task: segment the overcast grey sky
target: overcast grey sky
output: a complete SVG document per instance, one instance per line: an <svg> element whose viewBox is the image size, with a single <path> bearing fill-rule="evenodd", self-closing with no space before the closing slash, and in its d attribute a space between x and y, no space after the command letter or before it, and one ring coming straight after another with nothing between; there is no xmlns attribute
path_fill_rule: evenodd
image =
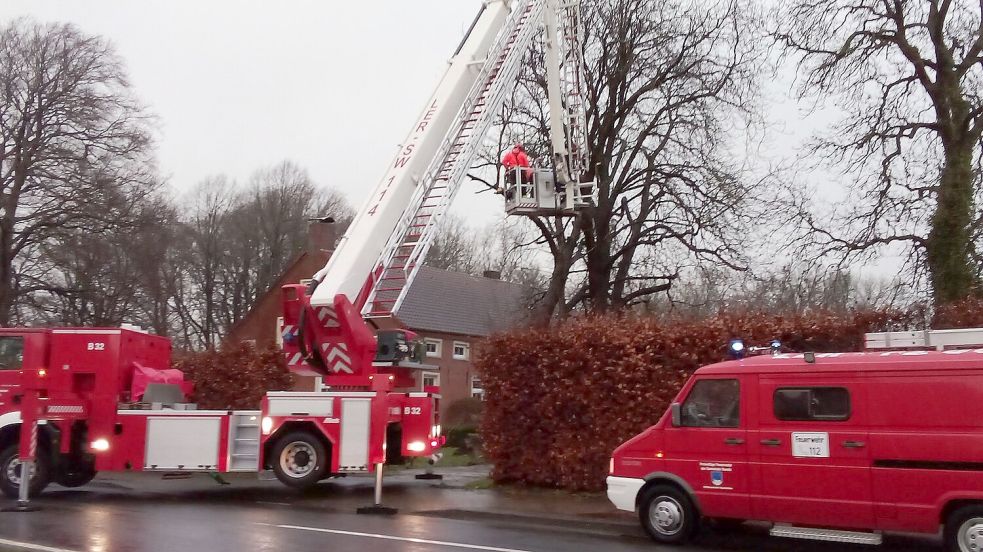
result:
<svg viewBox="0 0 983 552"><path fill-rule="evenodd" d="M316 182L339 188L357 208L371 187L375 185L441 76L446 63L480 6L480 0L364 0L348 2L333 0L138 0L3 0L0 4L0 20L27 15L41 21L66 21L111 40L126 63L137 95L160 119L159 165L175 189L183 192L208 175L223 173L242 181L254 170L290 158L308 169ZM475 204L474 187L463 188L461 202L490 218L499 214ZM492 200L490 193L477 198Z"/></svg>
<svg viewBox="0 0 983 552"><path fill-rule="evenodd" d="M255 170L288 158L308 169L316 183L340 189L356 209L381 176L438 81L446 63L479 8L481 0L287 0L271 1L249 0L1 0L0 21L26 15L41 21L66 21L111 40L126 63L136 93L160 121L158 156L160 169L175 190L182 193L209 175L226 174L242 182ZM817 126L788 95L790 83L765 82L764 111L771 124L766 141L744 153L752 165L765 168L793 155ZM451 211L464 215L469 223L480 226L503 216L501 196L478 192L480 186L466 182ZM827 196L837 196L842 188L828 175L811 175Z"/></svg>

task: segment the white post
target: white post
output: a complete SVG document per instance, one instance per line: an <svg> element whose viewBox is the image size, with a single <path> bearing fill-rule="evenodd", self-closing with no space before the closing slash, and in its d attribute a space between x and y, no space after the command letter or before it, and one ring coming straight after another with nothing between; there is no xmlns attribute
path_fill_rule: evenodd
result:
<svg viewBox="0 0 983 552"><path fill-rule="evenodd" d="M376 466L374 497L374 506L379 507L382 505L382 496L383 474L383 464L379 462Z"/></svg>
<svg viewBox="0 0 983 552"><path fill-rule="evenodd" d="M29 495L30 481L34 471L34 460L26 460L21 462L20 471L20 480L18 502L18 507L23 508L28 507L29 501Z"/></svg>
<svg viewBox="0 0 983 552"><path fill-rule="evenodd" d="M374 504L371 506L357 508L357 514L391 515L395 514L399 511L395 508L382 506L382 495L383 471L384 463L379 463L375 464L375 475Z"/></svg>

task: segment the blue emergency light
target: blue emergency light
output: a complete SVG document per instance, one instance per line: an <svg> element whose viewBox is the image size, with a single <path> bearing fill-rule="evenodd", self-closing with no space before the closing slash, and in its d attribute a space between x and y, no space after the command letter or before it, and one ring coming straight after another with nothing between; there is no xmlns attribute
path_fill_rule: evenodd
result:
<svg viewBox="0 0 983 552"><path fill-rule="evenodd" d="M751 355L759 355L768 352L774 355L781 352L782 346L780 340L776 339L771 340L768 347L760 346L746 346L743 340L735 338L729 341L728 350L729 355L735 359L741 359Z"/></svg>

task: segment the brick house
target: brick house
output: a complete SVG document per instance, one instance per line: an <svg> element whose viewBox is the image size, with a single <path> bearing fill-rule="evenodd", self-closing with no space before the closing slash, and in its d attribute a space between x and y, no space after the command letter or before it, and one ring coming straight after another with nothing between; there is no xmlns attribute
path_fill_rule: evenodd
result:
<svg viewBox="0 0 983 552"><path fill-rule="evenodd" d="M425 363L438 367L433 371L423 371L418 376L418 385L440 385L444 407L463 397L480 397L484 394L480 379L472 364L472 355L476 345L494 332L506 329L522 320L524 312L524 287L501 280L498 273L486 272L484 276L476 276L422 266L396 315L405 327L416 332L426 345L427 350Z"/></svg>
<svg viewBox="0 0 983 552"><path fill-rule="evenodd" d="M473 367L472 356L476 344L493 332L505 329L521 320L524 312L524 287L501 280L496 272L486 272L483 277L422 266L396 315L402 326L415 332L426 343L427 353L425 364L434 366L434 370L421 370L416 373L416 387L421 390L425 386L437 385L441 387L442 409L461 398L484 395L480 380ZM281 286L309 278L327 262L337 237L335 224L315 222L310 225L308 247L296 257L270 289L260 297L247 315L229 331L229 341L248 341L263 347L277 341L277 321L280 315ZM297 377L295 390L314 390L317 379L310 377Z"/></svg>

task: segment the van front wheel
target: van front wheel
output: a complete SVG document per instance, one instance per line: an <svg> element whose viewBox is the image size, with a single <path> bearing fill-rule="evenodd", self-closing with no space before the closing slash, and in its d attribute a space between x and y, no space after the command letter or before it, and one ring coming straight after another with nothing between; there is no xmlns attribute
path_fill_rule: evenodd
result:
<svg viewBox="0 0 983 552"><path fill-rule="evenodd" d="M956 510L949 515L944 528L944 539L947 552L983 552L983 505L976 504L965 506Z"/></svg>
<svg viewBox="0 0 983 552"><path fill-rule="evenodd" d="M695 532L698 524L698 514L689 496L674 486L668 485L656 485L647 491L641 501L639 511L640 520L644 528L651 538L657 542L669 544L684 543L691 539Z"/></svg>

